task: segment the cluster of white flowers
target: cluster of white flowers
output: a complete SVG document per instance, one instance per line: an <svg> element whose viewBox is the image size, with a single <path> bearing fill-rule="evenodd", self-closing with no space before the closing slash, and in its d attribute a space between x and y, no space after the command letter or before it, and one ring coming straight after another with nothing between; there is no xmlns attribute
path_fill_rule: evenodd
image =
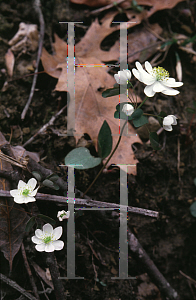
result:
<svg viewBox="0 0 196 300"><path fill-rule="evenodd" d="M147 61L145 63L146 72L140 63L136 61L136 68L138 69L132 68L132 72L138 80L146 85L144 92L147 97L153 97L156 92L160 92L166 95L176 95L180 92L172 88L181 87L183 84L182 82L176 82L174 78L169 78L169 73L164 68L160 67L156 67L152 68L151 64ZM118 84L126 84L131 78L131 71L123 69L123 71L119 71L118 74L113 75L115 79ZM172 125L176 125L177 123L176 119L178 118L173 115L169 115L163 119L163 128L168 131L172 131ZM130 104L125 104L122 110L127 116L131 116L134 111L134 107Z"/></svg>

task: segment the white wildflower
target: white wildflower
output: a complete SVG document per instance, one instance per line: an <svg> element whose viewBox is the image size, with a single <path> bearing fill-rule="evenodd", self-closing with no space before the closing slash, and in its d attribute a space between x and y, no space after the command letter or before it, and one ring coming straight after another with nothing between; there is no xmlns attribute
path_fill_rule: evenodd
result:
<svg viewBox="0 0 196 300"><path fill-rule="evenodd" d="M114 77L115 79L118 84L127 84L127 80L130 80L131 78L131 71L129 70L123 69L123 71L118 71L118 74L115 74Z"/></svg>
<svg viewBox="0 0 196 300"><path fill-rule="evenodd" d="M137 69L132 69L132 71L135 77L140 81L147 85L144 90L144 92L148 97L152 97L154 96L156 92L160 92L166 95L176 95L180 92L172 88L183 86L182 85L184 84L181 82L176 82L174 78L169 78L169 72L164 69L164 68L160 67L156 67L152 68L151 64L147 61L145 63L145 67L147 71L147 72L143 69L141 64L137 61L136 64Z"/></svg>
<svg viewBox="0 0 196 300"><path fill-rule="evenodd" d="M163 128L167 131L172 131L172 125L177 125L177 121L176 120L177 118L173 115L169 115L163 119Z"/></svg>
<svg viewBox="0 0 196 300"><path fill-rule="evenodd" d="M134 107L130 104L124 104L123 109L122 107L122 112L124 112L127 116L131 116L132 115L134 111Z"/></svg>
<svg viewBox="0 0 196 300"><path fill-rule="evenodd" d="M70 211L67 211L67 212L63 210L62 211L58 211L57 218L59 218L59 221L63 221L64 219L68 219L70 216Z"/></svg>
<svg viewBox="0 0 196 300"><path fill-rule="evenodd" d="M34 236L31 238L33 242L33 243L37 244L35 247L37 251L41 252L45 251L46 252L52 252L55 250L59 250L63 249L64 245L64 242L60 240L57 240L61 237L62 233L62 227L60 226L56 228L53 231L53 228L51 224L48 223L43 226L43 230L37 229L35 232L35 236Z"/></svg>
<svg viewBox="0 0 196 300"><path fill-rule="evenodd" d="M34 178L31 178L28 182L27 184L21 180L19 181L18 185L18 189L11 190L10 193L13 198L14 196L14 201L19 204L27 203L29 202L33 202L37 200L33 197L36 195L38 189L39 188L35 189L37 182L38 181Z"/></svg>

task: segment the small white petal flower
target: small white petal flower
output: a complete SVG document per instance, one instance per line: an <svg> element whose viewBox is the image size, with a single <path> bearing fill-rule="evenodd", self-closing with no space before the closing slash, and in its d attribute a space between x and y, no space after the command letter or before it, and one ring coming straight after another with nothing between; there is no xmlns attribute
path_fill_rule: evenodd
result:
<svg viewBox="0 0 196 300"><path fill-rule="evenodd" d="M57 240L61 237L62 233L62 227L60 226L56 228L53 231L53 228L51 224L48 223L43 226L43 230L37 229L35 232L35 236L31 237L32 241L37 245L35 247L37 251L41 252L45 251L46 252L52 252L56 250L60 250L63 249L64 245L64 242L60 240Z"/></svg>
<svg viewBox="0 0 196 300"><path fill-rule="evenodd" d="M132 71L135 77L140 81L147 85L144 90L144 92L148 97L152 97L154 96L156 92L160 92L166 95L176 95L180 92L172 88L183 86L182 85L184 84L181 82L176 82L174 78L169 78L169 72L164 69L164 68L160 67L156 67L152 68L151 64L147 61L145 63L145 67L147 71L147 72L144 70L139 62L136 62L136 65L137 69L132 69Z"/></svg>
<svg viewBox="0 0 196 300"><path fill-rule="evenodd" d="M14 201L19 204L27 203L29 202L33 202L37 200L33 197L36 195L38 189L39 188L35 189L37 182L38 181L34 178L31 178L28 182L27 184L21 180L19 180L18 187L18 189L11 190L10 193L13 198L14 196Z"/></svg>
<svg viewBox="0 0 196 300"><path fill-rule="evenodd" d="M123 69L123 71L118 71L118 74L115 74L114 77L115 79L118 84L127 84L127 80L130 80L131 78L131 71L129 70Z"/></svg>
<svg viewBox="0 0 196 300"><path fill-rule="evenodd" d="M130 104L124 104L123 109L122 107L122 112L124 112L127 116L131 116L132 115L134 111L134 107Z"/></svg>
<svg viewBox="0 0 196 300"><path fill-rule="evenodd" d="M167 131L172 131L172 125L177 125L177 121L176 120L177 118L173 115L169 115L163 119L163 128Z"/></svg>
<svg viewBox="0 0 196 300"><path fill-rule="evenodd" d="M57 218L59 218L59 221L63 221L64 219L68 219L70 216L70 211L67 211L67 212L63 210L61 211L59 211L57 215Z"/></svg>

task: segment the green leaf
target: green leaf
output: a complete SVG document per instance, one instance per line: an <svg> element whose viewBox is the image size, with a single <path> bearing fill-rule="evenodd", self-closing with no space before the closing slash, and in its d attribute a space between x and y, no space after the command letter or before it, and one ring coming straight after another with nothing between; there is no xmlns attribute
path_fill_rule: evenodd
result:
<svg viewBox="0 0 196 300"><path fill-rule="evenodd" d="M196 217L196 201L192 203L190 207L190 211L192 216L195 217Z"/></svg>
<svg viewBox="0 0 196 300"><path fill-rule="evenodd" d="M59 176L55 174L52 174L46 177L46 179L48 179L53 182L57 181L59 178Z"/></svg>
<svg viewBox="0 0 196 300"><path fill-rule="evenodd" d="M194 183L196 187L196 178L194 178Z"/></svg>
<svg viewBox="0 0 196 300"><path fill-rule="evenodd" d="M193 105L196 110L196 101L194 99L193 101Z"/></svg>
<svg viewBox="0 0 196 300"><path fill-rule="evenodd" d="M135 110L131 116L132 119L139 119L143 114L143 110L139 108Z"/></svg>
<svg viewBox="0 0 196 300"><path fill-rule="evenodd" d="M150 132L149 137L151 143L151 147L152 146L154 150L160 150L161 148L159 145L159 138L156 132Z"/></svg>
<svg viewBox="0 0 196 300"><path fill-rule="evenodd" d="M77 148L68 153L68 154L65 158L65 165L74 165L72 166L76 169L87 169L92 168L100 164L101 162L101 158L96 158L91 155L89 150L87 148L83 147L78 147L80 148Z"/></svg>
<svg viewBox="0 0 196 300"><path fill-rule="evenodd" d="M50 188L57 190L59 190L59 186L50 180L49 179L45 179L42 183L44 183L42 184Z"/></svg>
<svg viewBox="0 0 196 300"><path fill-rule="evenodd" d="M36 171L32 171L33 176L37 179L37 181L41 182L42 181L42 177L41 173Z"/></svg>
<svg viewBox="0 0 196 300"><path fill-rule="evenodd" d="M26 225L25 230L27 232L29 232L34 225L35 223L35 216L31 217L33 218L30 218Z"/></svg>
<svg viewBox="0 0 196 300"><path fill-rule="evenodd" d="M120 85L116 83L115 85L114 83L114 87L106 90L102 93L102 97L106 98L109 97L122 94L126 93L128 88L132 85L128 82L128 84L126 85L121 85L122 89L120 93Z"/></svg>
<svg viewBox="0 0 196 300"><path fill-rule="evenodd" d="M106 90L102 93L102 97L105 98L117 95L121 94L120 93L120 91L119 86L115 88L111 88Z"/></svg>
<svg viewBox="0 0 196 300"><path fill-rule="evenodd" d="M98 139L98 152L99 156L103 159L107 157L110 153L112 149L112 137L111 130L107 122L108 121L104 121L102 126L99 132Z"/></svg>
<svg viewBox="0 0 196 300"><path fill-rule="evenodd" d="M56 221L49 217L41 214L38 214L37 217L43 220L47 223L49 223L54 226L56 225Z"/></svg>
<svg viewBox="0 0 196 300"><path fill-rule="evenodd" d="M148 123L148 118L147 117L142 115L142 116L136 119L133 119L133 123L135 127L139 127L143 126L143 125Z"/></svg>

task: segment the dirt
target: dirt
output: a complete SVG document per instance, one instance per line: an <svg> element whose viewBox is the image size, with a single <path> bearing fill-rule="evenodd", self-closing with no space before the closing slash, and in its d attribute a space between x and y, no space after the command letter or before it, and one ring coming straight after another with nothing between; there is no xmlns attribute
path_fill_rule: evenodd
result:
<svg viewBox="0 0 196 300"><path fill-rule="evenodd" d="M189 207L196 199L196 188L193 181L196 176L196 133L194 123L189 127L192 115L186 111L186 107L193 107L196 93L196 84L195 77L196 65L191 55L179 50L175 44L170 50L161 65L175 75L175 54L177 50L181 59L184 84L179 95L175 97L157 95L147 102L145 106L145 112L154 114L161 108L166 112L178 115L178 124L171 133L164 131L160 136L160 143L163 148L159 151L154 151L148 143L133 145L134 153L139 162L137 166L137 176L128 175L128 205L154 210L160 213L159 219L129 213L128 225L136 236L152 260L171 285L178 293L181 300L191 300L196 299L196 290L195 281L188 280L180 271L196 281L195 249L196 245L196 220L190 213ZM156 300L164 299L157 288L145 272L143 266L137 263L129 253L128 274L134 278L127 280L115 280L110 277L118 276L119 268L119 227L113 222L111 212L107 212L104 218L94 211L76 212L76 232L75 236L76 254L76 276L85 278L81 280L64 280L64 285L67 295L67 299L93 300L98 299L113 300L122 299L141 300L145 299ZM53 91L57 80L45 74L39 74L36 89L31 106L24 121L19 118L30 93L33 76L25 76L31 73L21 66L26 62L32 65L37 56L33 53L24 53L16 61L14 71L14 80L10 81L5 90L1 91L0 114L0 130L13 145L22 145L46 123L60 109L65 105L67 100L66 93ZM59 167L67 153L76 146L73 137L59 136L54 132L66 133L66 110L55 122L54 126L36 139L25 148L29 151L38 152L40 156L40 163L53 171L66 180L67 173L65 168ZM80 40L94 19L87 15L90 11L88 7L70 4L65 1L42 1L44 15L46 26L44 44L47 49L51 50L52 33L56 32L62 39L66 40L66 27L57 23L62 20L84 21L83 25L76 27L76 42ZM7 42L16 34L20 21L39 25L38 19L29 2L10 0L0 4L0 89L2 89L7 78L5 68L4 56L9 47ZM120 172L118 168L110 168L108 172L102 174L88 194L91 198L102 201L119 203L119 184ZM180 25L184 24L192 30L193 26L189 18L181 16L180 11L187 8L187 4L183 2L172 9L158 12L148 20L151 24L157 22L164 28L165 35L168 30L180 33L188 34ZM32 290L20 250L14 260L11 278L26 290ZM95 177L101 166L85 171L75 170L75 183L77 188L84 192ZM48 267L43 263L42 254L35 251L31 241L32 232L23 240L29 262L34 261L44 270ZM26 299L20 293L1 282L1 299L7 300ZM59 207L50 203L46 205L38 203L39 211L55 219ZM66 246L61 252L55 252L60 270L61 276L66 276ZM9 277L9 264L0 253L1 272ZM43 291L40 278L31 266L38 291ZM55 299L54 292L48 288L45 292L50 300ZM143 91L138 88L139 95L143 98ZM39 299L47 299L43 292ZM66 224L63 237L66 241ZM52 192L43 188L40 192ZM39 72L44 71L40 63ZM91 146L91 151L95 154L95 148ZM102 12L98 17L104 17ZM130 70L135 65L129 65Z"/></svg>

